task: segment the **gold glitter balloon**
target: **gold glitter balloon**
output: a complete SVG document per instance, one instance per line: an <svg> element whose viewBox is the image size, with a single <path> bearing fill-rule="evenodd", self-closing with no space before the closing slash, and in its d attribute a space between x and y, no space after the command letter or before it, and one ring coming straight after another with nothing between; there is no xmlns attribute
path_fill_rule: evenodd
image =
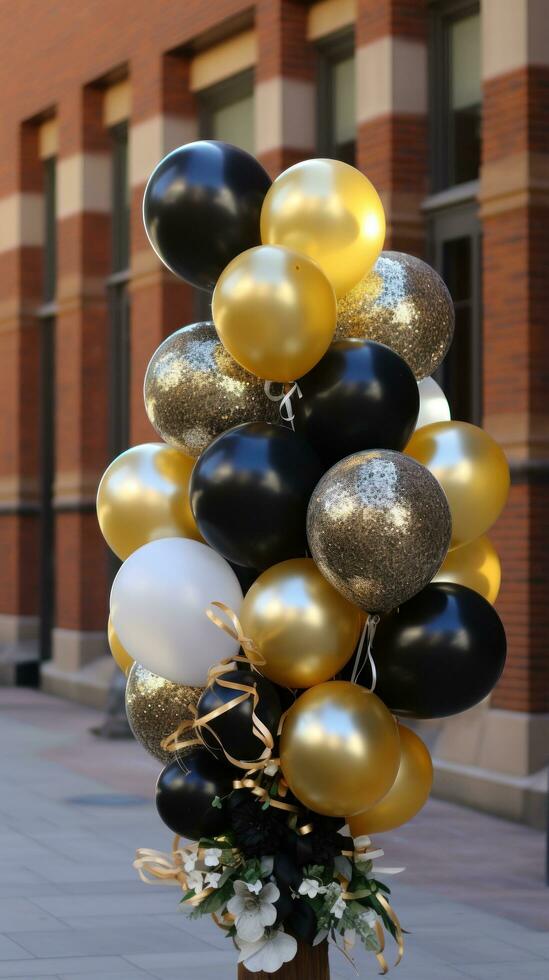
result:
<svg viewBox="0 0 549 980"><path fill-rule="evenodd" d="M400 759L400 742L397 724L388 709L378 697L363 687L346 681L330 681L310 688L295 701L284 720L280 744L280 757L282 773L294 795L306 806L315 812L331 816L349 816L374 805L389 791L397 775Z"/></svg>
<svg viewBox="0 0 549 980"><path fill-rule="evenodd" d="M405 253L384 251L379 257L371 272L339 301L335 339L355 338L374 340L389 346L406 360L418 380L431 375L444 359L453 338L455 315L451 296L443 280L434 269L418 258Z"/></svg>
<svg viewBox="0 0 549 980"><path fill-rule="evenodd" d="M391 610L420 591L430 582L444 559L451 538L451 517L446 497L438 482L427 469L400 453L387 450L376 450L357 453L340 461L325 474L313 492L309 505L307 519L307 535L312 556L327 580L349 600L371 613Z"/></svg>
<svg viewBox="0 0 549 980"><path fill-rule="evenodd" d="M180 329L165 340L154 353L146 372L144 387L145 406L150 421L166 443L196 458L218 434L238 424L255 421L279 422L279 404L269 400L264 392L264 382L242 368L225 349L218 337L213 322L200 322Z"/></svg>
<svg viewBox="0 0 549 980"><path fill-rule="evenodd" d="M167 752L160 747L160 742L173 732L182 721L193 718L190 707L196 707L204 688L177 684L152 673L138 663L134 663L129 673L126 688L126 712L130 726L135 737L148 752L164 764L175 759L174 753ZM178 750L178 756L184 756L188 750Z"/></svg>

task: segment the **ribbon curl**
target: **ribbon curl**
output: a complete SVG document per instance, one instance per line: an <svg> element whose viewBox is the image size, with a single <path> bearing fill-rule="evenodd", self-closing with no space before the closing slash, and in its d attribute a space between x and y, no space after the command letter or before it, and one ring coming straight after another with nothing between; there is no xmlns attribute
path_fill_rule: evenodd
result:
<svg viewBox="0 0 549 980"><path fill-rule="evenodd" d="M274 402L280 402L279 411L282 420L289 423L295 432L294 422L295 416L291 400L293 395L296 394L300 400L303 396L302 392L297 382L294 382L286 392L274 395L271 390L272 381L265 381L264 387L265 393L268 399Z"/></svg>

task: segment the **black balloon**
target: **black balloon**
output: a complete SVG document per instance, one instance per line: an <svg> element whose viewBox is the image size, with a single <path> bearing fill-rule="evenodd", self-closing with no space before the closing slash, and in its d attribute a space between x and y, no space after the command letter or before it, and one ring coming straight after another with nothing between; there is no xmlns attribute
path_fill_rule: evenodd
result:
<svg viewBox="0 0 549 980"><path fill-rule="evenodd" d="M197 747L182 759L168 764L161 772L157 782L156 793L156 805L162 821L175 833L192 840L198 840L202 837L210 838L223 833L227 827L228 818L223 799L231 793L235 770L223 765L205 748ZM217 796L222 802L221 809L211 806Z"/></svg>
<svg viewBox="0 0 549 980"><path fill-rule="evenodd" d="M313 490L323 473L323 468L316 454L300 436L282 426L256 422L237 426L221 434L204 450L194 467L190 489L191 506L198 527L206 542L230 562L262 570L283 560L304 555L306 548L306 515L308 502Z"/></svg>
<svg viewBox="0 0 549 980"><path fill-rule="evenodd" d="M463 586L447 583L432 583L415 596L381 619L376 632L372 652L377 671L376 693L390 710L400 715L426 719L449 716L463 711L475 705L488 695L499 679L505 663L506 641L504 628L496 611L480 594Z"/></svg>
<svg viewBox="0 0 549 980"><path fill-rule="evenodd" d="M271 183L269 176L254 157L242 149L220 141L207 140L188 143L169 153L155 168L145 190L143 213L146 230L153 247L166 266L183 279L202 289L211 290L225 266L241 252L261 243L259 222L262 203Z"/></svg>
<svg viewBox="0 0 549 980"><path fill-rule="evenodd" d="M259 740L253 733L252 713L254 704L253 697L249 695L246 699L207 723L208 727L202 729L203 740L217 753L222 754L220 743L228 754L239 761L253 761L258 760L265 748L265 743ZM224 682L242 684L256 689L259 697L255 714L275 738L282 711L280 701L274 685L257 673L250 670L234 670L223 675L220 680ZM199 719L237 698L243 692L222 686L218 681L214 681L202 694L197 706L197 715ZM208 728L215 734L209 732Z"/></svg>
<svg viewBox="0 0 549 980"><path fill-rule="evenodd" d="M413 372L404 360L390 348L376 342L350 339L333 342L316 366L298 381L303 398L292 398L296 431L302 434L329 466L349 455L362 450L381 449L402 450L408 442L416 423L419 409L419 391Z"/></svg>

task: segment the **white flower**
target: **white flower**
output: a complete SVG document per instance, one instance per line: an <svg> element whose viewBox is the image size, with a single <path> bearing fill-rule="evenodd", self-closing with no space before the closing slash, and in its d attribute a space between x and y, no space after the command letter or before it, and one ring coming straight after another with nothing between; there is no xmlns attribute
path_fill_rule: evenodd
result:
<svg viewBox="0 0 549 980"><path fill-rule="evenodd" d="M247 887L249 891L253 894L258 895L261 891L263 887L263 883L259 878L257 881L252 883L250 882L246 882Z"/></svg>
<svg viewBox="0 0 549 980"><path fill-rule="evenodd" d="M279 888L272 883L266 883L256 895L251 892L247 883L238 879L234 884L234 895L227 904L227 911L235 917L236 935L246 943L257 943L264 935L265 927L274 925L277 913L274 904L280 896Z"/></svg>
<svg viewBox="0 0 549 980"><path fill-rule="evenodd" d="M278 930L274 930L256 942L252 943L244 941L237 935L236 942L240 949L239 962L243 962L248 970L253 973L261 972L274 973L278 971L284 963L291 961L295 957L297 950L297 942L295 938L285 933L281 927Z"/></svg>
<svg viewBox="0 0 549 980"><path fill-rule="evenodd" d="M275 776L278 771L279 765L273 760L268 763L268 764L264 769L264 774L271 777Z"/></svg>
<svg viewBox="0 0 549 980"><path fill-rule="evenodd" d="M300 895L304 895L312 899L314 899L319 894L325 894L325 889L317 879L305 878L301 883L298 890Z"/></svg>
<svg viewBox="0 0 549 980"><path fill-rule="evenodd" d="M194 871L196 864L197 860L197 856L196 852L186 854L185 859L183 864L184 870L188 873Z"/></svg>
<svg viewBox="0 0 549 980"><path fill-rule="evenodd" d="M341 919L346 909L346 904L343 898L339 896L330 910L330 914L337 918L337 919Z"/></svg>
<svg viewBox="0 0 549 980"><path fill-rule="evenodd" d="M219 881L221 877L221 873L213 872L208 872L205 876L205 884L210 887L217 889L219 886Z"/></svg>
<svg viewBox="0 0 549 980"><path fill-rule="evenodd" d="M220 863L221 858L222 854L222 849L218 848L209 848L205 850L204 857L204 864L208 867L217 867Z"/></svg>
<svg viewBox="0 0 549 980"><path fill-rule="evenodd" d="M203 876L201 872L194 870L187 874L187 886L189 890L193 890L197 892L197 893L202 891L204 886L203 881Z"/></svg>

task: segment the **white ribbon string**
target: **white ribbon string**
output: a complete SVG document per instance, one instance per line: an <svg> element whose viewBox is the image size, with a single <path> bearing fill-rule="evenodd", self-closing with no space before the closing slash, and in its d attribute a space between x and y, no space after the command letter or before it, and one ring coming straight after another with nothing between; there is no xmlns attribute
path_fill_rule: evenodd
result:
<svg viewBox="0 0 549 980"><path fill-rule="evenodd" d="M291 427L295 432L294 421L295 415L291 400L293 395L297 394L300 400L303 396L301 390L297 382L293 383L288 392L275 395L271 392L271 387L274 382L270 381L265 381L264 387L265 393L270 400L275 402L279 402L279 409L280 415L283 421L290 423Z"/></svg>
<svg viewBox="0 0 549 980"><path fill-rule="evenodd" d="M369 663L372 675L372 681L369 689L372 693L375 689L377 681L377 672L372 653L372 647L379 619L379 615L370 615L364 626L355 658L351 679L351 683L358 683L359 678L367 663ZM362 663L362 659L363 649L366 642L366 657Z"/></svg>

